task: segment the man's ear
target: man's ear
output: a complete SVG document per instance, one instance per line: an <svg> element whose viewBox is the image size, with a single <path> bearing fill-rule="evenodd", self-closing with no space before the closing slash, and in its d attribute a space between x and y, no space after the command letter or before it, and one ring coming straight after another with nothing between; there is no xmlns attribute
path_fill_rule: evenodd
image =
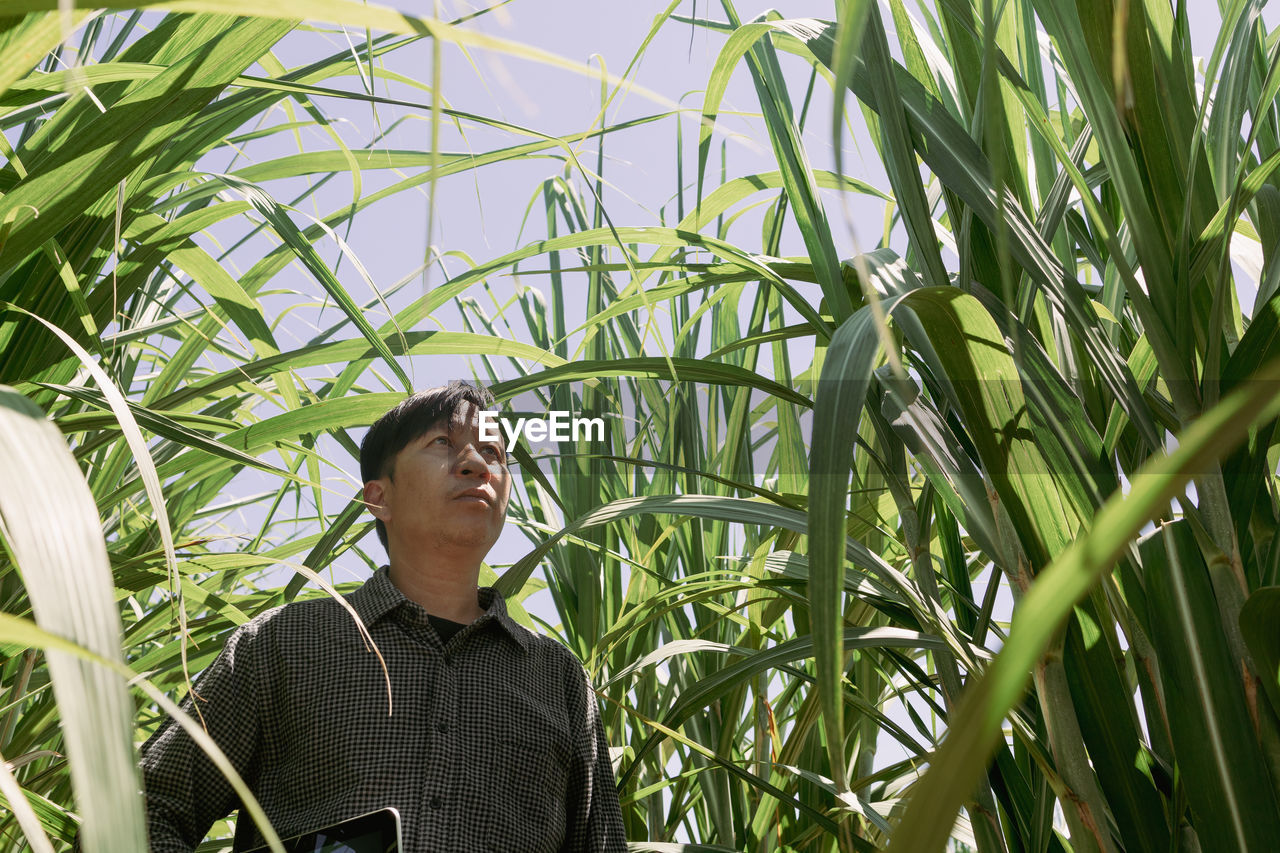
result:
<svg viewBox="0 0 1280 853"><path fill-rule="evenodd" d="M384 482L380 479L366 482L363 488L363 499L369 511L375 518L385 522L390 515L390 508L387 504L385 486Z"/></svg>

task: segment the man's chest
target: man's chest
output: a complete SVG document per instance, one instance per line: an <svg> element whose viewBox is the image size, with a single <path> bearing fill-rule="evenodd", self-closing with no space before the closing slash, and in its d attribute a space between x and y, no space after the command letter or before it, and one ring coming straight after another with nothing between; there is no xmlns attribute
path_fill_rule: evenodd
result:
<svg viewBox="0 0 1280 853"><path fill-rule="evenodd" d="M297 640L281 646L268 688L273 712L266 727L273 746L306 745L302 752L346 764L343 753L364 753L364 757L387 758L409 751L421 755L458 748L473 754L482 754L490 743L515 743L567 750L573 724L566 679L492 630L461 635L441 649L399 625L387 625L375 631L376 654L357 638Z"/></svg>
<svg viewBox="0 0 1280 853"><path fill-rule="evenodd" d="M405 815L412 834L439 832L451 838L501 837L512 828L562 811L577 735L567 681L498 633L461 635L442 649L401 626L391 624L373 633L380 657L359 642L294 640L279 650L268 692L270 708L264 717L265 781L282 795L282 811L301 827L345 813L394 805ZM553 824L542 832L552 837L560 830Z"/></svg>

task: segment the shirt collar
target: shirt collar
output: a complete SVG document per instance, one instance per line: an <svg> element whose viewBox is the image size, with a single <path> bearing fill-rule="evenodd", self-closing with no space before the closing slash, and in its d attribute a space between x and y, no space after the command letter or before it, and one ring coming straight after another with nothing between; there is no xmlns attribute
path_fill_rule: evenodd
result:
<svg viewBox="0 0 1280 853"><path fill-rule="evenodd" d="M527 652L530 639L530 632L509 616L503 595L495 587L480 587L478 591L478 604L487 611L481 620L490 619L496 620L519 645Z"/></svg>
<svg viewBox="0 0 1280 853"><path fill-rule="evenodd" d="M399 590L390 581L387 566L383 566L359 588L348 596L348 600L367 628L371 628L382 617L398 607L407 600Z"/></svg>
<svg viewBox="0 0 1280 853"><path fill-rule="evenodd" d="M389 566L383 566L358 589L349 595L349 601L366 627L370 628L384 616L411 601L389 580ZM478 591L478 603L486 611L477 621L496 621L523 650L528 650L530 639L529 631L513 620L508 613L503 596L494 587L480 587Z"/></svg>

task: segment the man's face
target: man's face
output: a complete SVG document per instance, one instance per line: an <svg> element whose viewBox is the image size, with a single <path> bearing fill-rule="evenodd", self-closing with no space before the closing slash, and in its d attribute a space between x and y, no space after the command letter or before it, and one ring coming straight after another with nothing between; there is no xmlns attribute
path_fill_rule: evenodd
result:
<svg viewBox="0 0 1280 853"><path fill-rule="evenodd" d="M390 474L366 486L366 501L381 508L374 512L386 525L391 548L410 549L409 553L440 549L453 553L477 552L481 558L495 544L504 523L511 485L502 443L480 440L477 408L465 402L449 421L436 424L410 442L396 455Z"/></svg>

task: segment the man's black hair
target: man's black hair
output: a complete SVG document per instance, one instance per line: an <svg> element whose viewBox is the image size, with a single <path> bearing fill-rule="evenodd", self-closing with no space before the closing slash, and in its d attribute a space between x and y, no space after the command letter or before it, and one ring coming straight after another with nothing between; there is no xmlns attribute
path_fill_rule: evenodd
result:
<svg viewBox="0 0 1280 853"><path fill-rule="evenodd" d="M469 403L477 409L484 409L493 403L493 396L486 388L454 379L447 385L416 392L381 416L370 428L360 445L360 463L362 482L368 482L385 476L394 477L394 460L399 451L432 428L442 423L448 423L464 404ZM374 519L377 535L384 548L389 547L385 524L379 519Z"/></svg>

